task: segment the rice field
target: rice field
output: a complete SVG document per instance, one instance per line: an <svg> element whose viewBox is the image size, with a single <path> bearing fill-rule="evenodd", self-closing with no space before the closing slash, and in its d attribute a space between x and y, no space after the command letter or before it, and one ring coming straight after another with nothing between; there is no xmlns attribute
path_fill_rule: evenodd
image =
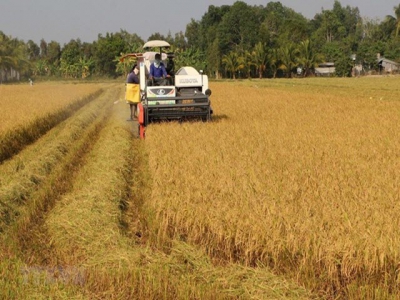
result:
<svg viewBox="0 0 400 300"><path fill-rule="evenodd" d="M135 139L135 123L126 121L130 110L123 100L123 85L98 84L93 87L105 92L96 95L34 142L0 165L0 298L15 299L201 299L398 299L400 295L400 238L398 231L400 219L400 88L398 77L374 78L264 80L212 82L213 122L159 123L148 126L145 140Z"/></svg>
<svg viewBox="0 0 400 300"><path fill-rule="evenodd" d="M157 125L148 129L146 143L149 152L149 166L153 179L151 199L148 203L157 213L157 224L163 224L158 236L180 237L191 243L202 245L212 257L254 266L262 263L278 273L290 273L292 277L313 289L322 288L336 297L376 299L381 291L397 291L400 283L398 275L400 240L398 229L400 225L400 110L398 78L382 80L348 79L317 79L282 81L249 82L215 85L214 94L223 95L223 100L215 101L214 110L222 114L211 124ZM382 299L390 299L389 293L382 292Z"/></svg>
<svg viewBox="0 0 400 300"><path fill-rule="evenodd" d="M19 126L28 124L38 118L41 118L58 110L62 109L83 97L93 93L99 89L99 85L95 84L79 84L67 83L63 84L51 83L41 83L33 86L27 85L0 85L0 102L2 121L0 124L0 134Z"/></svg>
<svg viewBox="0 0 400 300"><path fill-rule="evenodd" d="M0 102L2 122L0 124L0 162L11 157L20 151L27 145L33 142L54 126L67 118L75 111L90 101L101 92L98 85L92 84L65 84L44 83L32 86L24 85L0 85Z"/></svg>

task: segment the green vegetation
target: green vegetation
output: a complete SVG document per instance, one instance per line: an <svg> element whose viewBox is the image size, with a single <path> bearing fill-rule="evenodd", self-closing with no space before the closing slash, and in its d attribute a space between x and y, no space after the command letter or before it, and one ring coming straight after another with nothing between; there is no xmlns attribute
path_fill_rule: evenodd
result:
<svg viewBox="0 0 400 300"><path fill-rule="evenodd" d="M342 6L339 0L335 0L332 10L324 9L310 20L279 2L270 2L265 6L251 6L240 0L231 5L223 5L219 7L211 5L200 20L192 20L186 27L185 33L181 32L164 36L159 33L152 34L148 39L165 39L173 45L172 51L177 52L176 67L190 65L203 70L213 78L262 77L291 76L298 66L303 67L305 76L310 75L317 64L324 61L338 63L338 76L348 76L353 63L361 64L366 71L378 71L377 58L378 53L388 59L400 62L400 5L394 7L394 15L389 15L383 20L372 20L361 16L358 7ZM121 65L118 59L122 53L136 52L140 50L144 41L136 33L122 31L98 36L97 42L89 43L73 40L61 46L58 42L41 40L40 45L30 40L26 43L0 32L0 70L6 71L17 70L22 76L38 77L56 76L66 78L86 78L90 76L108 76L115 77L126 73L130 66ZM349 56L356 54L356 61L349 61ZM7 74L2 80L7 81Z"/></svg>

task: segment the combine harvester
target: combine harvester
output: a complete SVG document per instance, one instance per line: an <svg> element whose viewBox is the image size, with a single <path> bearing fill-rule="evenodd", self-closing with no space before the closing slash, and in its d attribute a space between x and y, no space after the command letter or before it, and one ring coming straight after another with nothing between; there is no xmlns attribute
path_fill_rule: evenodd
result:
<svg viewBox="0 0 400 300"><path fill-rule="evenodd" d="M140 67L140 81L139 88L134 84L127 84L126 95L130 92L130 94L140 93L136 97L138 103L137 107L138 119L138 133L142 140L145 136L146 127L151 123L157 121L174 120L199 119L205 121L211 121L212 111L209 96L211 95L211 91L208 86L208 76L190 66L182 67L175 73L170 74L166 79L167 85L158 86L149 84L148 77L151 63L155 60L155 54L159 52L164 63L167 58L173 59L173 53L167 53L163 51L170 49L170 44L165 41L157 40L153 40L144 44L143 48L145 51L153 49L157 49L160 51L127 54L119 60L122 61L128 57L137 57L137 63ZM137 91L132 93L132 89Z"/></svg>

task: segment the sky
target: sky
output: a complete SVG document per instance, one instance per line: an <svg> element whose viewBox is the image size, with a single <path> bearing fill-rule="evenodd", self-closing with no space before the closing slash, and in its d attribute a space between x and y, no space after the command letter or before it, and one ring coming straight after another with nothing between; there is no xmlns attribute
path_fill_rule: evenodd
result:
<svg viewBox="0 0 400 300"><path fill-rule="evenodd" d="M0 30L7 35L26 41L32 40L39 45L41 38L47 42L54 41L59 42L61 46L73 39L79 38L82 42L87 42L91 43L97 39L99 34L113 33L118 32L122 29L128 32L138 34L145 42L150 35L157 32L166 35L170 32L173 36L180 31L185 32L186 26L192 19L201 20L202 16L207 12L209 5L219 6L224 5L232 5L236 0L154 0L148 1L124 0L5 0L0 0ZM383 20L386 15L394 15L394 6L400 5L400 0L339 0L343 6L359 7L361 16L376 19ZM302 14L310 20L324 9L332 9L334 0L279 0L282 4ZM243 0L250 5L260 5L264 6L271 1Z"/></svg>

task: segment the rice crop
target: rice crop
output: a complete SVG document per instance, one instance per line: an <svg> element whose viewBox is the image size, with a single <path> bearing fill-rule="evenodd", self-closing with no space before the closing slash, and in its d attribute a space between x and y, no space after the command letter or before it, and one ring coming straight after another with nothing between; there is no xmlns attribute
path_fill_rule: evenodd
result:
<svg viewBox="0 0 400 300"><path fill-rule="evenodd" d="M33 86L25 85L0 85L0 102L2 122L0 124L0 134L10 129L30 122L35 119L65 107L81 98L98 90L99 84L79 84L67 83L63 84L51 83L40 83Z"/></svg>
<svg viewBox="0 0 400 300"><path fill-rule="evenodd" d="M4 250L1 254L9 259L3 260L3 278L12 278L7 282L0 281L3 287L1 296L18 299L26 297L52 297L70 299L246 299L254 298L285 299L309 299L310 293L285 278L274 275L265 266L256 269L231 263L221 266L215 265L202 249L177 240L171 240L157 248L147 242L155 235L148 226L153 212L143 209L150 186L144 144L132 135L132 122L125 122L129 110L125 103L120 102L102 123L103 127L84 155L71 170L64 170L44 184L53 188L44 190L37 200L45 199L52 204L45 210L32 210L30 220L18 220L6 241L8 252L18 253L16 257ZM67 187L56 180L67 180ZM88 110L82 109L83 115Z"/></svg>
<svg viewBox="0 0 400 300"><path fill-rule="evenodd" d="M98 85L92 84L64 84L44 83L33 86L17 85L0 85L0 117L2 121L0 124L0 162L11 157L27 145L33 142L54 126L68 117L75 111L92 100L102 92Z"/></svg>
<svg viewBox="0 0 400 300"><path fill-rule="evenodd" d="M109 87L101 97L83 107L14 157L0 165L0 195L9 207L3 206L3 211L18 212L3 224L0 234L0 297L11 299L52 298L63 299L398 299L400 287L399 267L400 185L400 89L397 76L383 78L256 80L211 82L213 122L170 122L152 123L147 128L145 140L135 139L136 122L126 122L130 108L123 102L123 88Z"/></svg>
<svg viewBox="0 0 400 300"><path fill-rule="evenodd" d="M155 124L148 128L146 141L152 185L151 193L146 204L157 212L154 225L158 234L154 242L158 244L171 237L206 247L207 253L217 261L239 262L247 266L267 265L278 274L288 274L311 289L325 295L347 299L374 299L381 297L387 299L399 297L399 260L400 238L398 234L400 223L400 108L398 78L366 79L320 79L273 81L248 81L240 83L214 83L213 90L214 121L207 124L192 123L178 124L173 123Z"/></svg>

